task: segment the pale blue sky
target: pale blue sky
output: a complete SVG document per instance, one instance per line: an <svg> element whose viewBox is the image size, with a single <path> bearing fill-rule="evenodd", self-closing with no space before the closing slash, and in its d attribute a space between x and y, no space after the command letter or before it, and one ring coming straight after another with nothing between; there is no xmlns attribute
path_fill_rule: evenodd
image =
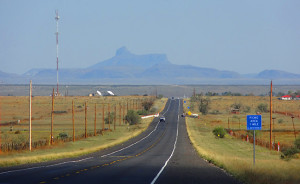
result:
<svg viewBox="0 0 300 184"><path fill-rule="evenodd" d="M56 29L55 16L55 9L59 10L60 17L59 26L60 33L59 37L60 43L59 54L62 68L80 68L89 66L114 56L116 49L125 45L130 51L137 54L160 53L165 53L173 64L185 64L234 71L241 73L257 73L267 69L277 69L300 74L300 0L251 0L247 1L235 0L205 0L109 0L105 1L99 0L90 1L78 0L0 0L0 70L5 72L22 74L32 68L56 68L56 50L55 33Z"/></svg>

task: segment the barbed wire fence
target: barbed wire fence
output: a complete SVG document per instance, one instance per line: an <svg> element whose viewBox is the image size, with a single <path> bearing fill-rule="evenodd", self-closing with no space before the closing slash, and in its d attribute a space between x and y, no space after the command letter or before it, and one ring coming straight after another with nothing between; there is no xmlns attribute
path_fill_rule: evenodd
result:
<svg viewBox="0 0 300 184"><path fill-rule="evenodd" d="M143 109L142 102L149 100L154 100L154 96L141 96L103 97L99 96L93 97L52 96L46 97L37 96L32 98L32 149L38 149L65 142L76 141L94 136L104 135L106 131L112 132L119 128L118 127L126 124L125 117L130 109L137 111ZM29 150L29 97L0 97L0 152L9 152L14 151ZM52 111L52 98L54 106ZM52 132L50 127L53 127Z"/></svg>

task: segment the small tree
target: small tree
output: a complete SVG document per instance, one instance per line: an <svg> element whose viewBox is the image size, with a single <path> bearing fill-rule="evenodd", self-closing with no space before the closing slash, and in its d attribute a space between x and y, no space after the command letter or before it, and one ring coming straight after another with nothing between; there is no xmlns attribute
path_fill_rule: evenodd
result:
<svg viewBox="0 0 300 184"><path fill-rule="evenodd" d="M154 102L152 100L150 101L144 101L142 104L143 108L147 111L150 110Z"/></svg>
<svg viewBox="0 0 300 184"><path fill-rule="evenodd" d="M199 112L200 112L204 115L208 113L209 107L209 99L205 98L207 99L201 98L200 101L199 108Z"/></svg>
<svg viewBox="0 0 300 184"><path fill-rule="evenodd" d="M242 107L242 104L240 103L235 103L230 106L235 109L239 109L239 111Z"/></svg>
<svg viewBox="0 0 300 184"><path fill-rule="evenodd" d="M138 113L132 110L129 110L127 113L126 117L125 115L125 119L130 125L134 125L140 123L141 119L139 115L137 114Z"/></svg>

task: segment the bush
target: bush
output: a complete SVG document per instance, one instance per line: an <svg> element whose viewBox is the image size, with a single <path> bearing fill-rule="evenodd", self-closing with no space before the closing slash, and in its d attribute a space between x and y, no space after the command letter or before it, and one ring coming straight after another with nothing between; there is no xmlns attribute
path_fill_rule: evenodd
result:
<svg viewBox="0 0 300 184"><path fill-rule="evenodd" d="M294 143L295 147L298 149L300 149L300 138L297 138Z"/></svg>
<svg viewBox="0 0 300 184"><path fill-rule="evenodd" d="M257 107L257 111L260 112L268 112L268 105L263 103L260 103Z"/></svg>
<svg viewBox="0 0 300 184"><path fill-rule="evenodd" d="M129 110L127 113L126 117L125 115L125 119L130 125L134 125L140 123L141 119L139 115L137 114L138 113L132 110Z"/></svg>
<svg viewBox="0 0 300 184"><path fill-rule="evenodd" d="M281 155L281 158L289 158L287 159L294 157L294 155L300 152L300 150L294 147L286 149L284 149L282 151L283 155Z"/></svg>
<svg viewBox="0 0 300 184"><path fill-rule="evenodd" d="M154 102L152 101L146 101L142 103L143 108L147 111L150 110L150 109L152 106Z"/></svg>
<svg viewBox="0 0 300 184"><path fill-rule="evenodd" d="M224 137L226 133L226 130L222 127L217 127L213 130L213 134L217 137L221 138L225 138Z"/></svg>
<svg viewBox="0 0 300 184"><path fill-rule="evenodd" d="M243 105L240 103L235 103L231 105L232 108L237 109L241 109Z"/></svg>
<svg viewBox="0 0 300 184"><path fill-rule="evenodd" d="M68 138L68 134L64 132L60 133L59 132L58 138L60 139L64 139Z"/></svg>

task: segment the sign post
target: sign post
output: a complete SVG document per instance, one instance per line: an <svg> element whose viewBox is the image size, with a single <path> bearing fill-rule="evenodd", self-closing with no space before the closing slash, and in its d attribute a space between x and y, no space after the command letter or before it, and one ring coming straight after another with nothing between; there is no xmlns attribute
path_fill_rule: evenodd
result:
<svg viewBox="0 0 300 184"><path fill-rule="evenodd" d="M255 165L255 130L261 130L261 115L247 115L247 130L253 130L253 165Z"/></svg>

